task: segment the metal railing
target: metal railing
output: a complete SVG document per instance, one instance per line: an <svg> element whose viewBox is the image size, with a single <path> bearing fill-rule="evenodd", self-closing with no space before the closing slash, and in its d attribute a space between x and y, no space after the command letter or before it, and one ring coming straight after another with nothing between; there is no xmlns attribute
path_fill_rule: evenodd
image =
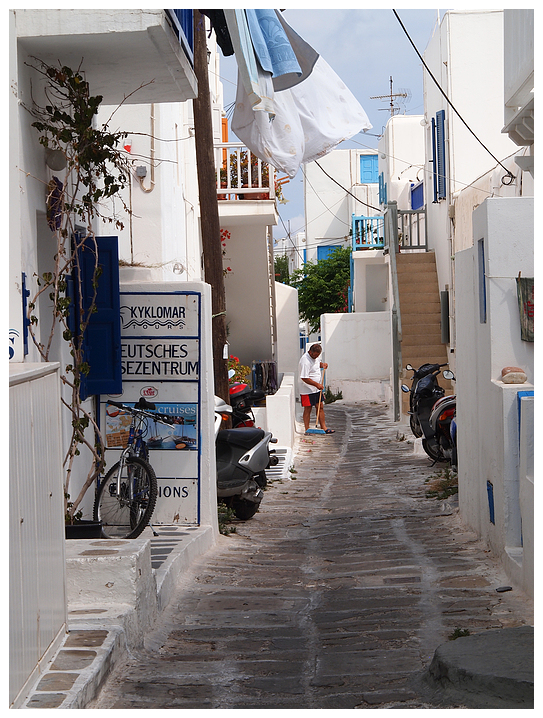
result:
<svg viewBox="0 0 543 718"><path fill-rule="evenodd" d="M181 45L192 65L194 64L194 57L193 52L194 48L193 41L193 9L167 9L166 13L177 36Z"/></svg>
<svg viewBox="0 0 543 718"><path fill-rule="evenodd" d="M398 243L401 251L421 249L427 252L428 246L427 240L426 209L420 209L418 210L397 210L398 220Z"/></svg>
<svg viewBox="0 0 543 718"><path fill-rule="evenodd" d="M368 249L384 249L385 242L384 216L360 216L352 215L352 247L353 251Z"/></svg>
<svg viewBox="0 0 543 718"><path fill-rule="evenodd" d="M242 143L227 142L225 143L215 143L214 148L220 152L217 173L217 189L218 199L275 199L275 169L270 165L264 162L254 154Z"/></svg>

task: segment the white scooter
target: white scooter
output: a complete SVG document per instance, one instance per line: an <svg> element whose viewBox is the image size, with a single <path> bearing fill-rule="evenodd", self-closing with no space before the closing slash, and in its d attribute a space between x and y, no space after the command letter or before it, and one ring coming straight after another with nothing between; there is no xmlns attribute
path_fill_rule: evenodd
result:
<svg viewBox="0 0 543 718"><path fill-rule="evenodd" d="M265 470L270 464L270 443L278 443L271 433L255 427L243 427L221 430L222 421L231 415L232 407L219 398L215 396L215 432L217 475L217 497L232 509L239 520L247 520L253 517L259 507L267 481Z"/></svg>

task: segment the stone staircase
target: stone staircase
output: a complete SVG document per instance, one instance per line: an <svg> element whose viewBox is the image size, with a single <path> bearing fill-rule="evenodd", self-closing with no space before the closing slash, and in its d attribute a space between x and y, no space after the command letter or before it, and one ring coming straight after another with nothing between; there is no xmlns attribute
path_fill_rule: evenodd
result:
<svg viewBox="0 0 543 718"><path fill-rule="evenodd" d="M448 361L446 344L441 342L441 308L435 256L433 252L416 253L400 252L396 257L402 333L401 351L402 355L402 369L409 363L416 368L425 363L444 363ZM407 414L409 400L407 394L402 394L402 413ZM447 394L452 393L450 383L440 377L439 383L446 389ZM405 378L410 378L413 373L404 371Z"/></svg>

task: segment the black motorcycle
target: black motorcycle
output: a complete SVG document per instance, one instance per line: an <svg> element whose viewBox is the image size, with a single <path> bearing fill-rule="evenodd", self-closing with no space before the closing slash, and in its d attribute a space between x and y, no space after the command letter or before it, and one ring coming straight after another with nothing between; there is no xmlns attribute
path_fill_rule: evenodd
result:
<svg viewBox="0 0 543 718"><path fill-rule="evenodd" d="M456 403L456 397L445 397L445 390L438 384L438 376L441 372L441 368L448 364L432 364L426 363L415 370L409 363L405 368L409 371L413 371L411 389L406 384L402 384L402 391L410 394L410 408L409 413L411 430L414 436L422 439L422 445L427 455L436 462L452 461L453 442L451 438L451 421L455 413ZM449 370L444 370L442 375L445 379L454 380L454 373Z"/></svg>
<svg viewBox="0 0 543 718"><path fill-rule="evenodd" d="M215 430L217 481L217 497L233 510L239 520L248 520L257 512L267 483L266 470L273 462L274 457L269 443L277 443L277 439L273 438L271 433L255 427L240 427L221 430L222 420L231 416L232 407L226 404L219 398L215 396Z"/></svg>
<svg viewBox="0 0 543 718"><path fill-rule="evenodd" d="M252 408L266 396L262 390L255 390L246 384L241 382L237 382L229 386L230 405L232 406L232 427L255 427L255 417Z"/></svg>

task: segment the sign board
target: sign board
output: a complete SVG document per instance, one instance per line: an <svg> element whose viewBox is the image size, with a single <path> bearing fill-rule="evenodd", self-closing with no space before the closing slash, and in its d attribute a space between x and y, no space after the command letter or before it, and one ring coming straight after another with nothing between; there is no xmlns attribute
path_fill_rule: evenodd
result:
<svg viewBox="0 0 543 718"><path fill-rule="evenodd" d="M101 396L101 423L106 449L106 462L109 467L116 462L127 441L131 416L108 403L108 398L133 406L142 397L155 404L158 412L169 416L174 420L170 426L149 420L145 437L149 450L149 460L157 476L158 500L152 519L153 524L179 524L196 525L200 524L201 433L200 368L201 296L199 292L176 291L134 291L120 292L121 316L121 356L123 387L122 395L113 397Z"/></svg>

